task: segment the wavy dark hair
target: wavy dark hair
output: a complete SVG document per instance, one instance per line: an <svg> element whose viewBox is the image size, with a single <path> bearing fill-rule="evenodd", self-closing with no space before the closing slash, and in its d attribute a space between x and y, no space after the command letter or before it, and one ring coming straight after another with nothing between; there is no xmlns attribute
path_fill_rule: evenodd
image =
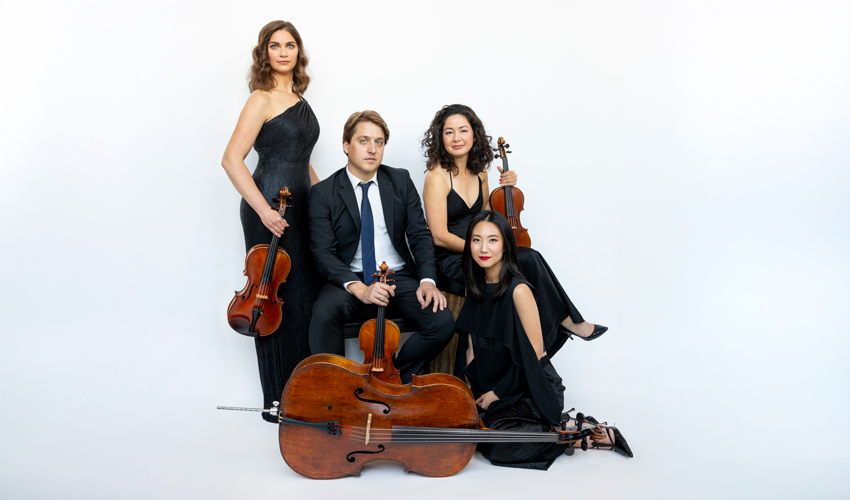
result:
<svg viewBox="0 0 850 500"><path fill-rule="evenodd" d="M252 50L253 60L249 78L249 91L260 90L267 91L273 89L275 85L275 79L272 73L272 68L268 58L268 45L273 34L280 30L285 30L292 36L298 46L298 57L292 72L294 92L300 95L306 91L311 79L305 71L309 61L300 35L292 23L286 21L278 20L269 23L262 28L258 36L258 45Z"/></svg>
<svg viewBox="0 0 850 500"><path fill-rule="evenodd" d="M475 215L468 228L463 253L462 264L466 285L467 296L471 296L480 301L483 296L482 290L485 282L485 270L475 262L471 254L471 242L475 226L481 222L490 222L496 225L502 235L503 249L502 265L497 286L494 293L494 298L500 297L507 291L513 278L524 278L519 261L518 256L516 240L508 220L499 212L484 210Z"/></svg>
<svg viewBox="0 0 850 500"><path fill-rule="evenodd" d="M442 136L446 120L451 116L458 115L464 116L471 125L474 137L474 142L468 156L467 169L476 176L489 168L489 164L493 161L494 157L490 144L492 137L487 135L482 122L470 107L460 104L453 104L445 106L437 112L429 127L421 144L425 151L427 171L434 170L439 165L443 169L454 174L458 174L458 168L453 157L448 152L444 146Z"/></svg>

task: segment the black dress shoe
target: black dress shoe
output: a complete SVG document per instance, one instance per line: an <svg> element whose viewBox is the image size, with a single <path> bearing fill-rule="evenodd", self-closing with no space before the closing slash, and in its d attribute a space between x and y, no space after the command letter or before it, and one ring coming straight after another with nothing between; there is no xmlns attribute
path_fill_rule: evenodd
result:
<svg viewBox="0 0 850 500"><path fill-rule="evenodd" d="M569 336L571 338L575 337L585 341L590 341L595 339L606 333L609 327L594 324L594 329L592 333L586 337L579 336L567 328L562 326Z"/></svg>

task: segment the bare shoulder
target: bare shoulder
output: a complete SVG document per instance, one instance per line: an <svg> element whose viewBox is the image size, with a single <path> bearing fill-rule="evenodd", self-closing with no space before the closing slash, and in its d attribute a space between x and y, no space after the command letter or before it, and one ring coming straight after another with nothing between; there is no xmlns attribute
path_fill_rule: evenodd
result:
<svg viewBox="0 0 850 500"><path fill-rule="evenodd" d="M515 308L522 318L537 317L538 312L536 300L532 290L527 284L521 283L515 287L512 296Z"/></svg>
<svg viewBox="0 0 850 500"><path fill-rule="evenodd" d="M264 120L268 118L268 115L272 106L271 96L268 92L260 90L254 90L249 97L245 106L245 111L253 115L262 115Z"/></svg>
<svg viewBox="0 0 850 500"><path fill-rule="evenodd" d="M448 193L450 189L449 178L450 174L438 166L437 168L430 170L426 173L424 183L425 187L439 193Z"/></svg>
<svg viewBox="0 0 850 500"><path fill-rule="evenodd" d="M518 301L527 302L528 300L535 301L533 293L531 289L528 285L524 283L519 283L514 289L513 294L513 298L515 302L520 302Z"/></svg>

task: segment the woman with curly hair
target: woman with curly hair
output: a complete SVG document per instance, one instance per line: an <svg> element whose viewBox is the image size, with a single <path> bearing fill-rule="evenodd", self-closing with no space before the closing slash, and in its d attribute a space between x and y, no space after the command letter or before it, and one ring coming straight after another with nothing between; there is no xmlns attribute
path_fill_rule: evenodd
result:
<svg viewBox="0 0 850 500"><path fill-rule="evenodd" d="M225 151L222 164L233 185L242 197L240 212L246 250L258 244L268 244L274 234L280 237L279 244L290 255L293 265L285 283L281 285L278 293L283 301L283 323L273 334L255 339L261 383L266 408L280 398L284 386L296 364L310 354L307 336L313 304L322 282L315 268L309 248L310 239L307 223L307 209L311 186L319 181L310 163L311 152L319 137L319 124L310 106L302 96L311 80L306 71L308 60L300 34L290 22L273 20L261 29L255 49L249 80L250 95L240 115L235 129ZM286 185L292 194L291 207L281 218L272 201ZM252 146L258 152L259 160L252 176L244 161ZM265 419L276 422L270 415L263 413Z"/></svg>
<svg viewBox="0 0 850 500"><path fill-rule="evenodd" d="M469 106L455 104L445 106L437 112L422 142L427 160L427 170L423 193L427 221L435 243L439 289L459 295L465 295L465 285L461 259L467 230L472 219L478 212L489 209L488 167L494 157L490 144L492 138L487 135L482 122ZM584 340L593 340L607 331L607 327L586 322L565 292L543 257L533 249L521 247L518 254L523 274L538 292L538 306L546 351L552 356L572 334ZM514 186L518 178L513 171L504 172L498 167L500 173L499 186Z"/></svg>

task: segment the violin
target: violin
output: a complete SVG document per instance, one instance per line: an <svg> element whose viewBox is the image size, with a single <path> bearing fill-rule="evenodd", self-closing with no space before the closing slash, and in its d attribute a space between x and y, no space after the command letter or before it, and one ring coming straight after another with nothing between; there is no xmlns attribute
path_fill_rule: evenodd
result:
<svg viewBox="0 0 850 500"><path fill-rule="evenodd" d="M490 209L500 212L507 218L514 233L516 240L518 246L527 247L531 247L531 243L530 236L525 228L522 226L519 213L523 210L524 196L521 190L513 186L501 186L494 189L490 195ZM510 145L505 142L504 138L499 137L498 142L498 148L493 148L499 153L494 157L502 159L502 168L503 172L509 171L507 156Z"/></svg>
<svg viewBox="0 0 850 500"><path fill-rule="evenodd" d="M246 255L244 275L249 278L243 290L236 292L228 307L228 323L238 333L253 337L266 336L276 331L282 321L282 311L283 301L278 298L277 293L279 286L284 282L291 269L291 260L286 251L278 246L279 237L274 234L269 245L261 244L253 246ZM277 197L273 201L278 203L278 211L282 218L288 206L287 201L291 195L288 187L284 186Z"/></svg>
<svg viewBox="0 0 850 500"><path fill-rule="evenodd" d="M307 358L297 365L285 387L279 404L267 409L221 407L217 408L268 412L279 416L279 444L282 457L295 472L313 479L333 479L360 474L362 467L371 461L386 460L401 462L407 471L430 477L446 477L461 471L473 456L477 442L542 442L573 443L604 439L600 424L567 431L565 425L554 426L550 432L521 432L486 429L480 421L472 392L459 378L446 374L414 375L411 383L400 385L388 384L375 378L370 367L333 354L317 354Z"/></svg>
<svg viewBox="0 0 850 500"><path fill-rule="evenodd" d="M393 365L393 354L398 350L400 339L400 330L394 322L385 318L385 306L379 305L376 319L370 319L363 324L359 332L360 349L364 352L364 364L370 364L372 375L379 380L393 384L401 384L400 373ZM395 281L387 279L387 275L395 274L393 270L389 270L385 260L379 267L380 272L372 275L382 283L386 284Z"/></svg>

